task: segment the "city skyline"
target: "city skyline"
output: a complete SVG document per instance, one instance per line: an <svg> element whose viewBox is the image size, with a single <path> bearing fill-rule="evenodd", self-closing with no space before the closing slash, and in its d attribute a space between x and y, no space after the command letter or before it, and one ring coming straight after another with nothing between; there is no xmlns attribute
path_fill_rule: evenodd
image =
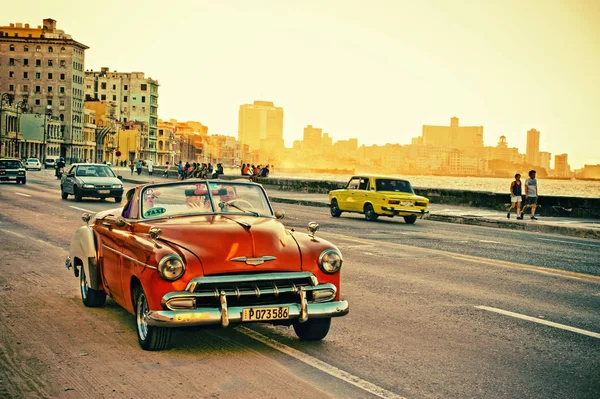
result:
<svg viewBox="0 0 600 399"><path fill-rule="evenodd" d="M600 121L598 113L600 79L594 71L600 69L600 55L594 41L600 31L593 23L600 14L600 5L591 1L565 2L505 2L475 6L472 1L447 1L416 4L406 1L376 1L368 7L340 1L289 3L271 1L241 2L179 2L166 9L154 1L121 3L110 1L94 10L94 18L89 17L91 8L72 7L73 1L59 1L49 4L39 2L29 5L9 4L0 25L19 22L37 25L44 18L53 17L66 32L91 48L86 53L85 69L100 70L104 65L119 71L142 71L160 82L159 118L200 121L210 127L210 133L236 135L239 105L259 100L271 101L286 110L283 132L286 148L302 137L305 125L319 126L335 140L356 138L364 145L407 144L420 133L423 125L446 125L449 117L459 115L466 126L484 126L484 145L495 145L501 135L522 153L526 153L527 131L533 128L541 132L540 147L553 154L568 153L572 168L600 163L594 149L600 146L600 138L594 134ZM113 15L116 11L136 18L126 18L127 25ZM159 30L150 35L142 34L146 29Z"/></svg>

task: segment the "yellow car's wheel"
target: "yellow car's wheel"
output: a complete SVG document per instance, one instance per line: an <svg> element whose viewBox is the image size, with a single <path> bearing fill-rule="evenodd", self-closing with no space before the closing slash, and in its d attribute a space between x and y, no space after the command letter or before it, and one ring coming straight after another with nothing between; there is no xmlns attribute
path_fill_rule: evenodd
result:
<svg viewBox="0 0 600 399"><path fill-rule="evenodd" d="M417 218L417 216L415 215L411 215L407 216L403 216L405 223L410 224L414 224L416 222Z"/></svg>
<svg viewBox="0 0 600 399"><path fill-rule="evenodd" d="M376 213L375 212L373 206L370 204L368 203L364 205L364 214L366 219L370 221L376 221L379 215Z"/></svg>
<svg viewBox="0 0 600 399"><path fill-rule="evenodd" d="M339 207L338 203L336 199L332 199L330 207L330 210L331 216L335 217L339 217L342 213L342 212Z"/></svg>

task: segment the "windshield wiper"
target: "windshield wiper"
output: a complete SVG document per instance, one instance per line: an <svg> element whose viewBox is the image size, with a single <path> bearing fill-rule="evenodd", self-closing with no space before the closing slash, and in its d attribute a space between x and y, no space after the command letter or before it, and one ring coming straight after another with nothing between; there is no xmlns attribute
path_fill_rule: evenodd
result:
<svg viewBox="0 0 600 399"><path fill-rule="evenodd" d="M243 212L247 213L251 213L253 216L258 217L259 215L259 213L255 211L245 209L234 204L230 202L229 203L221 200L218 204L222 211L225 206L230 206Z"/></svg>

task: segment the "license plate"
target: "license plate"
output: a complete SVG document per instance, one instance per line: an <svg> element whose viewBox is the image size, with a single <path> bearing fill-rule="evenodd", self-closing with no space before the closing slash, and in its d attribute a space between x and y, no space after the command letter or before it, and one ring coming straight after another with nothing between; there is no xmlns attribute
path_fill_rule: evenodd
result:
<svg viewBox="0 0 600 399"><path fill-rule="evenodd" d="M98 193L101 194L106 194L110 193L110 190L98 190Z"/></svg>
<svg viewBox="0 0 600 399"><path fill-rule="evenodd" d="M413 203L408 201L404 201L399 204L402 206L413 206Z"/></svg>
<svg viewBox="0 0 600 399"><path fill-rule="evenodd" d="M289 319L289 307L271 307L269 308L244 308L242 311L242 321L255 321L270 320Z"/></svg>

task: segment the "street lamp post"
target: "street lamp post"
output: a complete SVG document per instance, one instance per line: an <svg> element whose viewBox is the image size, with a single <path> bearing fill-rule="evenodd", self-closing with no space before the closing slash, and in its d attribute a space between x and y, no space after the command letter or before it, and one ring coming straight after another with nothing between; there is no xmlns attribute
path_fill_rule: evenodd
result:
<svg viewBox="0 0 600 399"><path fill-rule="evenodd" d="M16 129L15 136L18 137L20 131L19 114L19 110L23 110L23 114L24 112L27 104L26 100L25 100L18 102L16 105ZM26 142L25 140L23 149L26 153ZM24 155L27 157L30 155L25 153Z"/></svg>
<svg viewBox="0 0 600 399"><path fill-rule="evenodd" d="M5 103L11 104L13 99L13 95L9 93L2 93L0 96L0 144L5 145L3 140L2 138L3 134L2 127L2 115L3 107Z"/></svg>
<svg viewBox="0 0 600 399"><path fill-rule="evenodd" d="M44 129L43 133L44 133L43 137L42 154L42 158L41 162L43 163L45 162L46 154L46 150L47 130L48 130L47 119L48 116L52 116L52 107L49 105L47 105L44 115L44 123L43 127Z"/></svg>

